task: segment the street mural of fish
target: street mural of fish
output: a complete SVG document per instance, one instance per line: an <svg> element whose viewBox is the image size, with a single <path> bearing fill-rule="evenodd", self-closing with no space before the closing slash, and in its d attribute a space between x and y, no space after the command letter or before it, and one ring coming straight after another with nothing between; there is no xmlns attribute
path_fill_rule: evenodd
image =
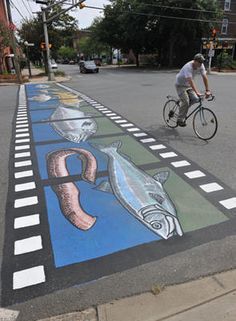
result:
<svg viewBox="0 0 236 321"><path fill-rule="evenodd" d="M152 231L165 239L172 237L175 234L182 236L183 232L177 217L177 212L175 207L170 198L162 186L169 177L169 171L163 171L158 173L152 177L140 169L124 156L121 155L118 151L121 146L121 142L117 141L108 146L93 145L93 146L108 155L108 162L109 182L103 182L96 188L106 192L113 192L121 204L136 218Z"/></svg>
<svg viewBox="0 0 236 321"><path fill-rule="evenodd" d="M81 100L77 96L70 93L60 93L60 91L57 95L60 99L61 105L59 105L49 118L50 124L57 133L64 138L70 141L77 143L87 140L90 136L96 133L97 129L97 125L94 119L87 115L82 111L80 109L80 104Z"/></svg>
<svg viewBox="0 0 236 321"><path fill-rule="evenodd" d="M50 88L50 86L48 85L41 84L37 85L34 87L43 89L46 88Z"/></svg>
<svg viewBox="0 0 236 321"><path fill-rule="evenodd" d="M51 96L44 94L39 94L41 95L34 96L31 98L28 99L32 101L44 102L49 101L51 98Z"/></svg>
<svg viewBox="0 0 236 321"><path fill-rule="evenodd" d="M68 183L54 184L52 185L52 189L56 194L58 198L61 210L63 214L67 219L70 222L76 227L84 231L90 229L94 225L97 218L85 212L82 207L79 200L80 192L76 185L72 182L66 182ZM59 150L51 152L47 154L47 166L48 174L49 178L54 178L65 177L69 175L66 165L66 159L70 156L75 154L79 155L83 165L82 178L86 181L90 183L94 183L96 178L97 164L96 158L89 151L79 148L68 148L70 149Z"/></svg>

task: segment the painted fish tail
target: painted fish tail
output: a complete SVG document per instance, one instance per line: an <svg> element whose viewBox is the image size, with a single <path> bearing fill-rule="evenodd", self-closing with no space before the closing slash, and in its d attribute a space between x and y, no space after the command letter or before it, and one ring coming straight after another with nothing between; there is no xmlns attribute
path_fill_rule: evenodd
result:
<svg viewBox="0 0 236 321"><path fill-rule="evenodd" d="M116 151L122 146L122 142L120 141L114 141L116 142L112 142L110 145L104 146L106 145L96 144L92 144L93 146L94 147L105 153L110 153L108 152L112 150Z"/></svg>

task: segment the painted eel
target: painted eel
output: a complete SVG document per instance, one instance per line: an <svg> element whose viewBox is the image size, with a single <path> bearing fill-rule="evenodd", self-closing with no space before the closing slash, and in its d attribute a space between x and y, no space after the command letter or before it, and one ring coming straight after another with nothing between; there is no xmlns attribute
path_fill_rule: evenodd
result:
<svg viewBox="0 0 236 321"><path fill-rule="evenodd" d="M69 149L59 150L48 153L47 158L47 166L48 174L49 178L54 178L70 176L66 164L66 159L70 156L75 154L79 154L82 161L82 178L90 183L94 183L96 178L97 164L96 158L89 151L79 148L71 148ZM69 182L56 185L52 185L52 188L56 194L58 198L62 212L64 215L73 225L82 230L88 230L94 225L96 221L96 217L94 217L85 212L82 207L79 200L80 192L74 183Z"/></svg>

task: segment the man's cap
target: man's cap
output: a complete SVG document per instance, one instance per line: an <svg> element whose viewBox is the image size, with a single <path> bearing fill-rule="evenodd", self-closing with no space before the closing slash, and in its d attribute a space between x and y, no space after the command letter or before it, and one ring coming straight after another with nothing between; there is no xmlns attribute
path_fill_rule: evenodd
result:
<svg viewBox="0 0 236 321"><path fill-rule="evenodd" d="M194 56L194 60L199 62L202 63L206 60L205 59L204 56L200 53L199 53Z"/></svg>

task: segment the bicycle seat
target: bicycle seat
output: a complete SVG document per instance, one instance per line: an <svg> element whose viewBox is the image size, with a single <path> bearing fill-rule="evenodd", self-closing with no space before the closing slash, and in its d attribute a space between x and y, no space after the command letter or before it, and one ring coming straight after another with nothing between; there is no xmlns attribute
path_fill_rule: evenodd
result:
<svg viewBox="0 0 236 321"><path fill-rule="evenodd" d="M172 99L177 101L175 102L179 102L180 100L178 97L170 95L166 96L167 99Z"/></svg>

